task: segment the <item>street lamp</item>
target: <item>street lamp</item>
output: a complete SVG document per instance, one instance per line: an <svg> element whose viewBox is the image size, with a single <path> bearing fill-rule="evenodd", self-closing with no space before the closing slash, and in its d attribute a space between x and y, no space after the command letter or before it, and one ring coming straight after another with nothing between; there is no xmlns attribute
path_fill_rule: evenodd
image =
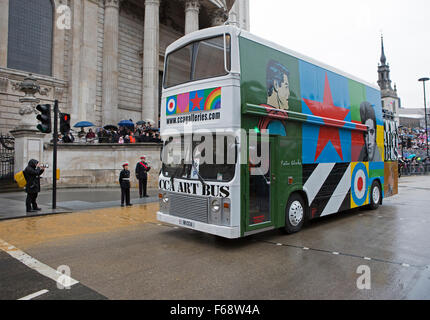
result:
<svg viewBox="0 0 430 320"><path fill-rule="evenodd" d="M424 106L425 114L426 138L427 153L427 157L429 157L429 153L428 138L428 131L427 118L426 103L426 99L425 82L429 80L430 80L430 78L426 77L424 78L419 78L421 79L417 80L423 82L424 96Z"/></svg>

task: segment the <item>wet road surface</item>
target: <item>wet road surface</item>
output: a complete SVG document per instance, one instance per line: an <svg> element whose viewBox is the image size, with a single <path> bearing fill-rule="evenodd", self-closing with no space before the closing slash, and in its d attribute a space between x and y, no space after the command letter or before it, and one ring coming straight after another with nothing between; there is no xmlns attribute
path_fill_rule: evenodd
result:
<svg viewBox="0 0 430 320"><path fill-rule="evenodd" d="M287 236L276 230L238 240L228 240L197 232L159 224L154 217L158 204L141 205L130 208L113 208L61 215L5 221L0 222L0 238L54 269L62 265L70 266L72 278L79 281L67 294L67 298L84 299L333 299L430 299L430 177L407 177L400 180L400 195L385 200L384 205L375 211L354 210L310 222L300 233ZM41 295L37 299L47 299L57 294L55 280L38 278L39 274L26 266L11 267L15 262L7 253L7 247L0 251L0 274L7 274L0 279L0 299L15 299L46 288L50 281L52 292ZM370 269L371 290L357 289L357 268L364 265ZM8 290L4 290L3 282L7 281Z"/></svg>

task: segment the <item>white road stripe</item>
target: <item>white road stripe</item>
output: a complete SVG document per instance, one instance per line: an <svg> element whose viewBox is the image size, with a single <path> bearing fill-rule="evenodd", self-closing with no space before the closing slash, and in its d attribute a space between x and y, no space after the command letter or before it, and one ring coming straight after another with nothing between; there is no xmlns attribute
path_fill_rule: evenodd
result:
<svg viewBox="0 0 430 320"><path fill-rule="evenodd" d="M45 289L40 291L39 291L35 293L31 294L17 300L30 300L37 297L42 295L50 291Z"/></svg>
<svg viewBox="0 0 430 320"><path fill-rule="evenodd" d="M68 286L72 286L80 282L68 276L57 271L49 266L42 263L15 247L0 239L0 249L2 250L11 256L24 264L30 268L51 279L56 282L61 276L61 283L67 283Z"/></svg>
<svg viewBox="0 0 430 320"><path fill-rule="evenodd" d="M327 204L321 216L321 217L338 212L346 196L351 188L351 165L349 165L347 169L342 178L338 184L333 194Z"/></svg>
<svg viewBox="0 0 430 320"><path fill-rule="evenodd" d="M328 177L335 165L334 163L320 163L317 167L313 172L307 181L303 188L306 192L308 196L309 204L310 206L324 183Z"/></svg>

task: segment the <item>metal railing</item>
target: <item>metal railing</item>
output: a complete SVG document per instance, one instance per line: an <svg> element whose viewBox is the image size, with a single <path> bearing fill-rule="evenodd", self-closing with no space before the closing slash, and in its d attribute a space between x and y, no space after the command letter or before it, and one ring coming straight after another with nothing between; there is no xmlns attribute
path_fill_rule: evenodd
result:
<svg viewBox="0 0 430 320"><path fill-rule="evenodd" d="M402 165L399 169L402 176L421 175L426 175L430 174L430 164L426 164L425 163L421 164L406 164Z"/></svg>
<svg viewBox="0 0 430 320"><path fill-rule="evenodd" d="M0 134L0 183L6 183L14 181L14 164L15 148L14 143L15 141L13 137L6 135Z"/></svg>

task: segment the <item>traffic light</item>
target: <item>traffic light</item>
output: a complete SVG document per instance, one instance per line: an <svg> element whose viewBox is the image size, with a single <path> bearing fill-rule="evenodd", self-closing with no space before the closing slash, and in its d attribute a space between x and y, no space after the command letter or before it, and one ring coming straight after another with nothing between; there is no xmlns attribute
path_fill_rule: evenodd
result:
<svg viewBox="0 0 430 320"><path fill-rule="evenodd" d="M41 113L36 116L37 120L41 122L37 126L37 128L40 132L45 133L50 133L52 132L51 121L51 105L47 104L43 105L37 105L36 110L40 112Z"/></svg>
<svg viewBox="0 0 430 320"><path fill-rule="evenodd" d="M71 129L70 124L70 114L64 113L60 113L60 131L62 135L63 135L67 134L70 130Z"/></svg>

